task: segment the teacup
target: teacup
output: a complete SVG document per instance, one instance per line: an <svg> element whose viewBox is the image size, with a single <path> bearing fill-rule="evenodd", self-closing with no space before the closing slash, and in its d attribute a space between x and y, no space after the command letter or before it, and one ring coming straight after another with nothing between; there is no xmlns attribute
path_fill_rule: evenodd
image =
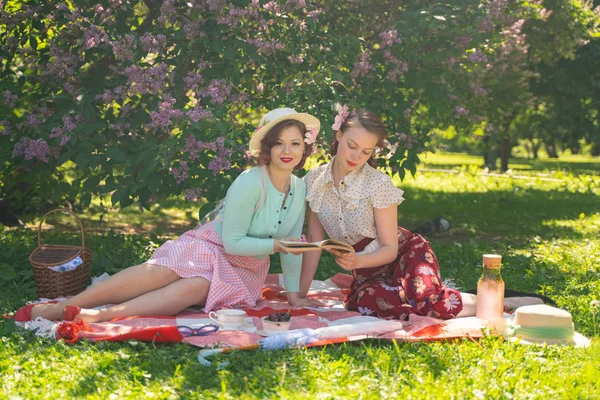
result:
<svg viewBox="0 0 600 400"><path fill-rule="evenodd" d="M218 324L225 328L230 328L230 329L238 327L245 323L245 319L247 315L244 310L232 309L222 309L215 312L213 310L208 314L209 318Z"/></svg>

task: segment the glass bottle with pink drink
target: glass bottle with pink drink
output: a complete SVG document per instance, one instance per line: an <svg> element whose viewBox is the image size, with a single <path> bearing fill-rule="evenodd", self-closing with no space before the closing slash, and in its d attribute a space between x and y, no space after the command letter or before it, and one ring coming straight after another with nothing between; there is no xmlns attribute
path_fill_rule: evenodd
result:
<svg viewBox="0 0 600 400"><path fill-rule="evenodd" d="M505 285L500 273L502 256L493 254L485 254L483 257L483 273L478 282L477 295L476 317L483 320L493 323L502 318L504 307L504 293Z"/></svg>

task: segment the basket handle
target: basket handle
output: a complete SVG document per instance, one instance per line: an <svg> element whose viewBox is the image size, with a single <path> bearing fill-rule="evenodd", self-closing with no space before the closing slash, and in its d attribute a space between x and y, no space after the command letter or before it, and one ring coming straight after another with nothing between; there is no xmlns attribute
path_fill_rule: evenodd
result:
<svg viewBox="0 0 600 400"><path fill-rule="evenodd" d="M53 213L58 212L66 212L72 215L76 220L79 223L80 227L82 243L82 248L85 248L84 235L84 231L83 226L80 220L76 214L69 209L65 208L61 208L63 209L56 209L51 211L47 213L42 217L38 227L38 247L42 247L41 238L41 228L43 223L47 216L48 216Z"/></svg>

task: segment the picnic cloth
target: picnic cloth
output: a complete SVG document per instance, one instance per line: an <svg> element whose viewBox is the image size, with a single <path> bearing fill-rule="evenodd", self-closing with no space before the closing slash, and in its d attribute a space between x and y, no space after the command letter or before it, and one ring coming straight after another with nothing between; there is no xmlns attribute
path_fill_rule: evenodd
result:
<svg viewBox="0 0 600 400"><path fill-rule="evenodd" d="M267 334L263 330L261 318L275 312L291 310L292 317L290 330L307 328L316 329L329 327L327 336L309 345L315 346L361 340L369 338L403 341L435 341L462 338L479 338L483 336L485 327L482 322L474 317L457 318L450 320L443 320L411 314L408 321L383 320L346 310L341 302L350 288L352 276L344 274L338 274L325 281L313 281L307 297L326 303L326 307L312 308L289 307L284 293L281 274L269 274L262 292L262 298L254 308L245 309L248 316L243 330L233 330L221 329L211 335L184 337L177 328L183 326L196 328L215 323L199 309L189 308L174 316L132 317L100 323L90 323L86 325L90 329L78 331L72 341L80 340L99 341L120 341L133 340L163 342L179 342L201 347L229 347L234 348L256 344ZM27 329L36 330L40 336L60 338L60 333L56 334L59 323L52 323L44 320L46 324L41 328L40 321L17 323ZM105 275L95 279L94 283L109 276ZM511 315L505 314L506 318L511 319ZM50 301L41 298L40 302Z"/></svg>

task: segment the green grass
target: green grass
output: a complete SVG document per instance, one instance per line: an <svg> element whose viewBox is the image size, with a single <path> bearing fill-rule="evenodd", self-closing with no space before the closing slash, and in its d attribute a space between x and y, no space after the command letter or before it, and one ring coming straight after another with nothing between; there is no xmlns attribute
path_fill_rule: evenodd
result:
<svg viewBox="0 0 600 400"><path fill-rule="evenodd" d="M410 229L440 214L452 221L452 230L431 239L441 264L443 276L452 278L464 289L474 288L481 271L481 254L493 251L503 255L503 276L508 288L545 294L573 314L576 329L593 340L591 349L522 346L489 337L475 343L468 340L446 343L397 343L370 341L310 349L267 352L240 352L215 358L215 364L226 359L232 363L223 370L202 367L196 360L198 349L186 345L131 342L121 343L80 343L71 345L38 339L28 332L17 331L11 322L0 321L0 398L15 396L25 398L89 397L96 398L397 398L598 398L600 391L600 314L590 309L590 301L600 298L600 160L573 157L568 160L516 160L512 167L516 174L530 174L532 179L486 176L478 169L480 158L459 154L433 154L424 159L426 169L454 169L460 173L421 172L400 182L407 200L399 207L399 222ZM92 274L111 273L144 260L167 237L155 234L160 226L173 237L194 226L198 207L175 199L147 213L133 208L105 215L101 223L97 207L81 217L87 227L92 227L85 241L94 252ZM37 244L36 232L25 229L0 229L0 312L11 312L36 295L27 258ZM340 272L330 258L325 258L316 274L319 280ZM42 239L55 242L78 241L74 236L44 230ZM280 270L274 261L273 272Z"/></svg>

